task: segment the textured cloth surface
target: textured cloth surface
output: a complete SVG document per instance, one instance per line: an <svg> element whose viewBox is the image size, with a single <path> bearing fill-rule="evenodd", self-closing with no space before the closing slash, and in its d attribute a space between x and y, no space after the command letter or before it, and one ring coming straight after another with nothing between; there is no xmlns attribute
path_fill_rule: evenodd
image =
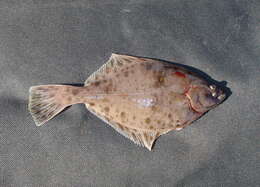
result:
<svg viewBox="0 0 260 187"><path fill-rule="evenodd" d="M259 142L260 104L259 100L260 64L260 1L240 0L202 0L198 1L184 0L173 0L159 1L149 0L133 1L110 0L90 1L26 0L16 1L0 0L0 173L0 186L162 186L259 186L259 146ZM29 87L35 85L65 83L83 83L87 77L105 62L112 52L157 58L186 64L200 69L218 81L226 81L233 94L222 104L182 131L168 133L157 140L152 152L137 146L119 134L85 109L84 105L74 105L43 126L36 127L27 109Z"/></svg>

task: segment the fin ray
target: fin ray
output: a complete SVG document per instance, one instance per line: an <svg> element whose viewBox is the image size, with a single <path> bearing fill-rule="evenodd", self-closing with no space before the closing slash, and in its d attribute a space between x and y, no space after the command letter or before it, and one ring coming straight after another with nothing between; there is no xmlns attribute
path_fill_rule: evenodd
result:
<svg viewBox="0 0 260 187"><path fill-rule="evenodd" d="M146 60L144 58L138 58L133 56L123 55L112 53L108 61L104 64L96 71L89 76L85 82L85 86L89 85L91 83L96 81L98 76L103 75L107 72L108 69L115 70L113 69L118 69L125 64L131 63L134 62L138 62L142 59L142 60Z"/></svg>
<svg viewBox="0 0 260 187"><path fill-rule="evenodd" d="M126 127L115 122L109 119L107 119L100 114L98 114L87 104L85 104L87 109L92 113L108 124L113 128L119 133L125 137L133 141L137 145L146 147L147 149L151 151L154 142L161 134L162 133L155 131L148 131Z"/></svg>
<svg viewBox="0 0 260 187"><path fill-rule="evenodd" d="M59 100L55 98L55 92L63 85L44 85L40 86L34 86L30 88L29 93L30 91L29 99L29 103L28 107L31 114L37 126L40 126L51 119L56 115L62 111L67 105L62 104Z"/></svg>

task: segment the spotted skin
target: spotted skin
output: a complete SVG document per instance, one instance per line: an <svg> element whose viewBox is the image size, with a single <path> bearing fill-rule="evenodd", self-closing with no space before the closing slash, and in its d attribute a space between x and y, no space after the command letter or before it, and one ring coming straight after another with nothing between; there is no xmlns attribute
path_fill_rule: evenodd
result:
<svg viewBox="0 0 260 187"><path fill-rule="evenodd" d="M163 132L175 129L177 124L180 125L184 125L189 123L201 115L190 109L189 100L184 93L189 88L189 84L194 78L188 75L187 78L179 75L185 74L181 70L169 64L163 63L156 61L146 59L130 58L129 59L124 56L119 60L117 59L122 56L116 56L113 60L114 63L120 61L120 68L117 65L118 73L111 72L105 74L104 78L96 81L99 82L98 87L95 82L94 82L88 86L94 92L101 93L102 98L94 98L87 101L95 103L95 106L88 106L98 111L102 115L106 116L107 115L113 116L114 121L127 127L149 131L157 130ZM148 97L151 101L150 105L145 106L141 104ZM104 112L104 108L109 107L109 113ZM126 71L129 76L124 76ZM161 123L156 122L159 119ZM127 59L126 63L123 62ZM103 96L102 93L106 93ZM109 80L105 82L104 80Z"/></svg>

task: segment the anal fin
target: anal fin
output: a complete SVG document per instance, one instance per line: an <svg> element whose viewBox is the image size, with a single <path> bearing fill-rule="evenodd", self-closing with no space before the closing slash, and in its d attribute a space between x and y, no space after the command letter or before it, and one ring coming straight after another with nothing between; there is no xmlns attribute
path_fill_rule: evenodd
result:
<svg viewBox="0 0 260 187"><path fill-rule="evenodd" d="M154 141L162 134L158 131L149 131L143 130L127 127L114 121L109 119L105 117L101 114L96 113L87 103L86 106L91 113L92 113L108 124L118 132L122 135L131 140L138 145L146 147L147 149L151 151Z"/></svg>

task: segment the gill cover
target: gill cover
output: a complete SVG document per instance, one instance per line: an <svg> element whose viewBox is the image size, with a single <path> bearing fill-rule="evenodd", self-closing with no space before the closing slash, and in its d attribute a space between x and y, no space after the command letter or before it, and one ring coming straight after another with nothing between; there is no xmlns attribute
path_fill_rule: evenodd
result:
<svg viewBox="0 0 260 187"><path fill-rule="evenodd" d="M222 89L218 88L214 85L206 86L208 85L202 84L200 85L196 85L191 87L187 93L186 95L190 100L191 106L194 110L198 112L203 113L209 110L219 104L224 100L225 96L225 94Z"/></svg>

